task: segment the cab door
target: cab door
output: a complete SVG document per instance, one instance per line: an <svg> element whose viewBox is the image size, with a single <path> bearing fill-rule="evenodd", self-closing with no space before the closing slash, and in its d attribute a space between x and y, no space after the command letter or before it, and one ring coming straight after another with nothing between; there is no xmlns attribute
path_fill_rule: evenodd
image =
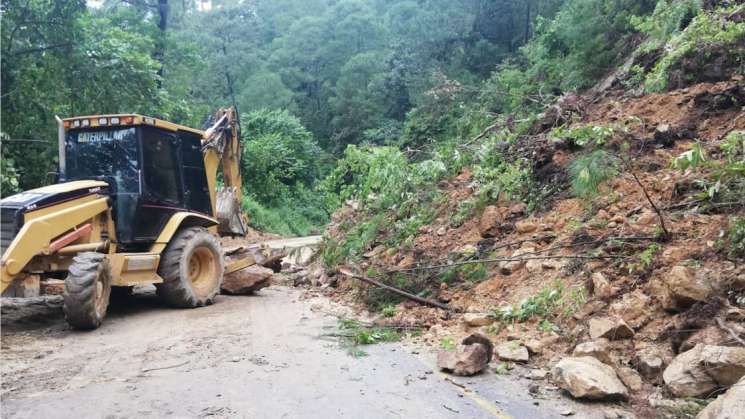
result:
<svg viewBox="0 0 745 419"><path fill-rule="evenodd" d="M143 163L142 178L142 192L141 203L138 213L138 221L136 229L136 241L154 241L173 214L184 209L183 183L181 175L180 143L176 134L153 127L143 127L142 142L142 159Z"/></svg>

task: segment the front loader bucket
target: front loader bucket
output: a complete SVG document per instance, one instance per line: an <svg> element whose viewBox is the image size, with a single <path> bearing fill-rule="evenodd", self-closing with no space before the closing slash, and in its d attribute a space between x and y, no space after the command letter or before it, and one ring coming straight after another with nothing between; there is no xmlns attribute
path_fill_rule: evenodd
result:
<svg viewBox="0 0 745 419"><path fill-rule="evenodd" d="M245 236L247 232L247 221L243 215L236 195L236 191L234 187L227 187L218 191L216 195L217 200L216 205L217 211L217 217L219 224L218 229L219 235Z"/></svg>

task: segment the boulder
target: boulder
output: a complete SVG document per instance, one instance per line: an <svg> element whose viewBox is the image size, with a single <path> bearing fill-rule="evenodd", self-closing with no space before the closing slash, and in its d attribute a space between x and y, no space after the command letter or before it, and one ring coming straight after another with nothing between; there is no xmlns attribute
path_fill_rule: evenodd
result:
<svg viewBox="0 0 745 419"><path fill-rule="evenodd" d="M499 235L507 214L509 210L503 207L491 206L487 206L482 214L479 224L479 232L482 237L487 238L496 237Z"/></svg>
<svg viewBox="0 0 745 419"><path fill-rule="evenodd" d="M463 316L463 320L465 324L471 327L475 327L486 326L491 324L496 320L486 313L467 313Z"/></svg>
<svg viewBox="0 0 745 419"><path fill-rule="evenodd" d="M658 217L657 216L653 211L649 210L644 210L638 217L636 221L636 223L643 226L647 226L651 224L656 221Z"/></svg>
<svg viewBox="0 0 745 419"><path fill-rule="evenodd" d="M628 338L632 337L634 333L633 329L622 319L615 317L597 317L589 320L589 332L591 339L595 340L602 337L613 340Z"/></svg>
<svg viewBox="0 0 745 419"><path fill-rule="evenodd" d="M712 282L703 275L697 275L695 271L688 267L678 265L673 267L668 274L665 280L667 287L669 297L673 304L672 308L685 309L695 302L700 301L705 301L711 296L714 291Z"/></svg>
<svg viewBox="0 0 745 419"><path fill-rule="evenodd" d="M538 225L535 221L525 220L521 221L520 221L515 224L515 228L518 233L528 233L533 232L537 230L539 226Z"/></svg>
<svg viewBox="0 0 745 419"><path fill-rule="evenodd" d="M521 269L525 266L526 262L525 260L517 260L513 261L504 261L499 264L500 272L504 275L509 275ZM513 258L518 257L527 254L531 254L535 252L535 248L531 247L525 247L517 250L510 256Z"/></svg>
<svg viewBox="0 0 745 419"><path fill-rule="evenodd" d="M705 367L707 372L714 380L719 385L723 387L730 387L740 380L745 374L745 347L732 347L708 345L704 345L701 354L701 359L700 363Z"/></svg>
<svg viewBox="0 0 745 419"><path fill-rule="evenodd" d="M678 355L663 372L663 381L674 395L680 397L697 397L710 394L717 386L712 377L707 374L705 369L700 364L702 344L692 349Z"/></svg>
<svg viewBox="0 0 745 419"><path fill-rule="evenodd" d="M719 345L731 341L731 336L725 331L719 327L711 325L713 326L705 327L696 331L682 342L679 348L679 352L684 352L689 350L699 344L712 345Z"/></svg>
<svg viewBox="0 0 745 419"><path fill-rule="evenodd" d="M582 343L576 346L573 351L572 355L576 357L582 357L589 356L597 359L606 364L613 364L608 349L609 341L603 337L595 340Z"/></svg>
<svg viewBox="0 0 745 419"><path fill-rule="evenodd" d="M745 412L745 378L741 378L732 388L712 402L697 415L696 419L734 419L743 417L743 412Z"/></svg>
<svg viewBox="0 0 745 419"><path fill-rule="evenodd" d="M529 361L529 356L528 349L524 346L518 341L511 341L496 346L495 351L497 355L501 360L506 361L521 362L525 362Z"/></svg>
<svg viewBox="0 0 745 419"><path fill-rule="evenodd" d="M592 274L591 278L593 286L593 290L594 294L599 298L604 299L610 298L615 292L613 288L610 283L603 274L599 272L596 272Z"/></svg>
<svg viewBox="0 0 745 419"><path fill-rule="evenodd" d="M624 400L628 398L628 390L619 379L612 367L605 364L593 357L568 357L558 362L552 371L552 375L558 386L569 392L574 397L594 400L617 399Z"/></svg>
<svg viewBox="0 0 745 419"><path fill-rule="evenodd" d="M438 353L437 360L437 364L440 369L455 375L468 376L474 375L484 370L491 360L493 349L491 342L484 336L477 334L473 334L468 337L452 351L445 350Z"/></svg>
<svg viewBox="0 0 745 419"><path fill-rule="evenodd" d="M636 367L641 374L645 377L649 379L655 378L659 375L662 370L664 366L664 361L661 357L654 354L644 353L640 353L635 360Z"/></svg>
<svg viewBox="0 0 745 419"><path fill-rule="evenodd" d="M672 393L679 397L697 397L706 396L719 387L730 387L745 375L745 347L729 347L699 344L692 349L677 355L663 373L663 380Z"/></svg>
<svg viewBox="0 0 745 419"><path fill-rule="evenodd" d="M642 385L643 383L642 378L637 371L631 368L627 367L619 367L616 371L617 375L630 391L638 391L642 389Z"/></svg>
<svg viewBox="0 0 745 419"><path fill-rule="evenodd" d="M638 328L646 324L650 319L652 310L650 310L652 299L642 291L638 289L625 294L611 305L609 312L613 315L622 319L633 328Z"/></svg>
<svg viewBox="0 0 745 419"><path fill-rule="evenodd" d="M250 294L262 288L269 286L271 282L271 278L273 274L273 270L257 265L253 265L246 268L230 274L225 275L221 288L222 292L228 294Z"/></svg>

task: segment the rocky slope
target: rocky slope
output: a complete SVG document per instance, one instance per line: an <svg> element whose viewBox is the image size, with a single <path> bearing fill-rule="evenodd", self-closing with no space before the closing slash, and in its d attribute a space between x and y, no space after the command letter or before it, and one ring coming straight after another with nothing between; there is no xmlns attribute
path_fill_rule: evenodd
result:
<svg viewBox="0 0 745 419"><path fill-rule="evenodd" d="M497 348L506 342L528 349L530 367L552 369L551 379L575 398L627 400L638 416L691 417L715 397L721 395L700 417L725 417L718 413L742 401L742 393L730 389L745 373L745 266L741 257L729 254L721 242L735 219L745 214L742 195L729 202L714 203L701 197L701 181L710 171L672 168L672 160L699 145L709 159L723 159L720 146L729 133L745 130L745 82L738 76L726 81L696 84L666 93L632 96L620 89L567 98L546 112L527 136L506 148L504 155L530 158L541 187L551 191L533 213L522 203L504 200L458 218L464 201L473 200L476 192L468 169L438 185L445 197L433 222L419 229L411 247L386 248L381 237L373 242L355 268L359 272L383 273L389 284L424 284L425 294L453 308L448 312L403 301L379 319L381 323L416 325L426 329L420 340L437 348L446 339L458 340L476 330L489 337ZM558 136L553 128L564 123L568 128L588 126L612 127L605 147L623 158L619 174L604 185L601 194L591 200L575 198L568 190L567 167L581 150ZM319 265L310 269L312 281L337 297L358 305L380 291ZM365 214L353 203L338 211L326 234L335 239L342 236L339 224L361 222Z"/></svg>

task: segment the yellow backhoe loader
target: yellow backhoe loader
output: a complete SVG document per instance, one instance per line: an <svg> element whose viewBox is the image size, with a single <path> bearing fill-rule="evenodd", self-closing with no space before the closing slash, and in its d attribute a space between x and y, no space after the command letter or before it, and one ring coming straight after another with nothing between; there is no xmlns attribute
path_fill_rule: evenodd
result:
<svg viewBox="0 0 745 419"><path fill-rule="evenodd" d="M100 115L59 119L59 183L20 193L0 200L0 282L3 293L14 282L33 274L43 279L51 278L64 279L64 313L69 324L76 328L91 329L99 326L106 314L112 287L129 287L145 284L155 284L159 296L168 304L179 307L197 307L211 304L219 292L224 274L242 269L254 263L252 256L226 264L218 235L246 235L247 218L240 211L242 189L240 171L241 150L237 118L234 108L217 111L210 128L203 131L136 114ZM217 190L218 167L222 169L223 189Z"/></svg>

